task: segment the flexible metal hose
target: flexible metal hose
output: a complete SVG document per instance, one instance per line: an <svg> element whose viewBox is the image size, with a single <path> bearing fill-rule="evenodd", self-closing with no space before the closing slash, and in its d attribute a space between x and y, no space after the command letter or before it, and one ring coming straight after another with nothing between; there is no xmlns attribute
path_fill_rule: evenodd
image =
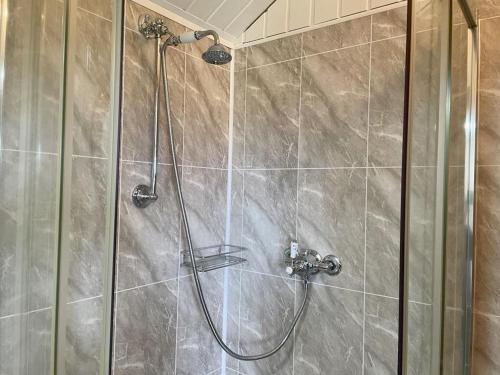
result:
<svg viewBox="0 0 500 375"><path fill-rule="evenodd" d="M178 199L181 211L182 219L186 236L196 289L203 312L210 329L217 342L224 351L232 357L242 361L253 361L263 359L271 356L280 350L285 344L291 335L297 323L303 312L308 296L308 279L304 277L304 296L300 307L292 322L290 327L277 346L265 353L254 355L241 355L230 349L218 332L208 309L199 277L193 247L189 223L185 206L179 174L175 148L173 127L172 125L167 74L166 57L167 44L165 43L160 50L161 56L161 69L164 92L164 96L166 104L169 138Z"/></svg>

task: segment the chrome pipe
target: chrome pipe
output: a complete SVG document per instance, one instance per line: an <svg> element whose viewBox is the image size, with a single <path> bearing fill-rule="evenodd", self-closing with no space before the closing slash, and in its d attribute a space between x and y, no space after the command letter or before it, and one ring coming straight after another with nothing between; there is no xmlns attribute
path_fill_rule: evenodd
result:
<svg viewBox="0 0 500 375"><path fill-rule="evenodd" d="M199 278L194 251L189 223L185 206L182 188L179 173L174 140L174 133L171 118L168 81L167 77L166 54L168 43L166 42L161 49L161 63L162 77L167 114L170 147L178 201L180 206L183 225L188 246L189 255L193 271L193 275L197 293L205 318L214 337L221 348L229 355L237 360L246 361L254 361L266 358L272 356L282 348L290 337L298 321L302 315L307 301L309 288L308 283L308 275L306 274L303 280L304 290L304 296L301 305L292 322L289 328L278 344L272 350L256 355L242 355L233 351L225 342L217 330L216 326L211 316L205 299L203 289Z"/></svg>
<svg viewBox="0 0 500 375"><path fill-rule="evenodd" d="M156 78L155 99L154 128L153 161L151 172L151 195L157 197L156 191L157 179L158 156L159 150L159 126L160 104L159 105L160 97L161 73L161 39L157 37L156 42L156 50L157 50L155 62L156 66Z"/></svg>

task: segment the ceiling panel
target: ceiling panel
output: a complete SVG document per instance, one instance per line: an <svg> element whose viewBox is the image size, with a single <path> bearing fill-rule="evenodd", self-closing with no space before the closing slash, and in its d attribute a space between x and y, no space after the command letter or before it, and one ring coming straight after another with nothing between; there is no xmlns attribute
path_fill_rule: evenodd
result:
<svg viewBox="0 0 500 375"><path fill-rule="evenodd" d="M241 41L243 32L276 0L150 0L154 3L183 18L204 28L210 28L216 30L225 40L235 43ZM140 3L146 0L136 0Z"/></svg>

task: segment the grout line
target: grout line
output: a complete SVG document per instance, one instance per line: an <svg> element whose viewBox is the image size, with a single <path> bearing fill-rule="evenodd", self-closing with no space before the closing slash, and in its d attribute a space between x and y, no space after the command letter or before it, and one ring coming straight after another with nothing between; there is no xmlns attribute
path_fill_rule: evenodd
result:
<svg viewBox="0 0 500 375"><path fill-rule="evenodd" d="M232 59L230 67L229 100L229 104L228 109L229 113L228 124L228 145L227 168L226 196L225 229L224 238L225 236L225 243L229 244L231 240L232 200L232 190L233 172L232 168L233 162L234 122L234 111L235 89L235 60ZM227 343L228 325L229 277L229 269L226 267L223 272L223 292L222 315L222 338ZM227 353L223 350L221 350L221 375L226 375ZM230 51L235 55L234 54L234 50Z"/></svg>
<svg viewBox="0 0 500 375"><path fill-rule="evenodd" d="M7 315L0 317L0 320L4 320L12 318L20 317L25 316L36 313L46 311L51 310L55 307L54 306L50 306L48 307L42 308L29 311L25 312L18 313Z"/></svg>
<svg viewBox="0 0 500 375"><path fill-rule="evenodd" d="M87 155L73 154L72 157L73 158L89 159L104 160L109 160L109 158L107 157L91 156Z"/></svg>
<svg viewBox="0 0 500 375"><path fill-rule="evenodd" d="M295 234L295 238L298 242L299 209L299 195L300 167L300 145L301 129L302 93L303 71L303 63L304 59L302 58L300 59L299 82L299 92L298 115L298 124L297 147L297 158L296 191ZM296 329L295 327L293 333L292 356L292 375L296 374L295 373L295 360L296 338ZM294 314L297 309L297 284L298 283L294 282ZM303 49L303 42L304 44L303 32L301 35L301 45L300 50L302 55Z"/></svg>
<svg viewBox="0 0 500 375"><path fill-rule="evenodd" d="M386 166L388 167L382 166L354 166L352 167L303 167L297 168L293 167L285 168L243 168L235 167L235 170L252 172L253 171L284 171L307 170L341 170L364 169L400 169L402 166ZM431 167L423 166L415 166L411 168L437 168L430 166Z"/></svg>
<svg viewBox="0 0 500 375"><path fill-rule="evenodd" d="M381 297L394 300L398 300L400 298L391 296L369 292L364 292L363 290L359 290L322 283L320 282L310 281L310 284L316 285L318 286L336 289L356 293L361 293L372 296ZM256 274L269 277L282 279L288 281L298 281L291 277L283 276L267 273L251 270L243 269L240 271L252 274ZM409 300L409 302L421 305L432 305L428 303L412 300Z"/></svg>
<svg viewBox="0 0 500 375"><path fill-rule="evenodd" d="M493 314L482 312L483 311L474 310L473 313L473 315L478 315L484 317L486 317L492 319L500 319L500 315Z"/></svg>
<svg viewBox="0 0 500 375"><path fill-rule="evenodd" d="M248 64L248 50L245 50L245 73L244 88L243 122L242 137L243 137L242 152L240 163L245 165L246 155L246 133L247 111L247 94L248 72L247 66ZM239 283L238 306L238 328L237 351L241 355L241 303L242 287L243 277L242 268L239 266ZM241 209L240 234L239 246L243 246L243 239L245 215L245 172L241 173L242 184ZM241 364L239 360L237 363L237 372L239 375Z"/></svg>
<svg viewBox="0 0 500 375"><path fill-rule="evenodd" d="M225 171L229 170L227 168L215 167L200 166L192 165L179 164L178 167L183 168L189 169L188 168L195 169L199 169L214 170ZM149 165L153 163L149 161L132 160L128 159L127 159L120 160L124 163L131 164L144 164ZM174 165L171 163L157 162L158 165L171 167Z"/></svg>
<svg viewBox="0 0 500 375"><path fill-rule="evenodd" d="M53 156L61 156L57 153L38 151L22 150L6 148L2 148L1 147L0 152L8 152L26 154L42 155Z"/></svg>
<svg viewBox="0 0 500 375"><path fill-rule="evenodd" d="M112 20L109 19L103 16L93 12L80 6L78 6L77 9L78 10L82 11L90 15L92 15L102 20L107 21L107 22L112 23Z"/></svg>
<svg viewBox="0 0 500 375"><path fill-rule="evenodd" d="M178 263L177 276L178 274L176 309L176 332L174 366L174 373L177 374L178 355L179 353L178 347L179 345L179 327L180 285L181 263L181 252L182 248L183 232L182 215L179 210L178 217L179 228L178 237ZM185 137L186 115L186 92L187 70L187 59L185 54L184 59L184 69L183 92L183 104L182 139L182 150L181 162L184 161L185 153ZM184 170L181 169L181 185L183 185L184 179ZM188 276L191 276L190 272Z"/></svg>
<svg viewBox="0 0 500 375"><path fill-rule="evenodd" d="M191 276L189 275L184 275L176 277L175 277L158 281L150 283L144 284L139 285L134 287L128 288L123 289L115 291L115 294L119 294L125 292L139 289L143 288L160 284L162 284L173 281L177 279L185 278Z"/></svg>
<svg viewBox="0 0 500 375"><path fill-rule="evenodd" d="M500 18L500 15L496 15L494 16L483 18L479 18L479 22L477 23L485 21L492 20Z"/></svg>
<svg viewBox="0 0 500 375"><path fill-rule="evenodd" d="M366 260L367 254L367 235L368 189L368 167L365 170L365 196L364 219L364 250L363 269L364 267L363 276L363 315L362 338L362 364L361 373L365 374L365 354L366 326L366 274L367 264ZM366 165L369 166L369 146L370 124L371 91L372 58L373 41L369 46L369 57L368 86L367 115L366 132ZM373 40L373 14L370 18L370 41Z"/></svg>
<svg viewBox="0 0 500 375"><path fill-rule="evenodd" d="M78 303L90 301L96 299L101 298L103 297L102 293L101 295L94 296L80 299L68 302L65 304L68 305L76 304Z"/></svg>
<svg viewBox="0 0 500 375"><path fill-rule="evenodd" d="M248 67L247 70L253 70L265 67L267 67L279 64L317 56L326 54L345 50L353 48L365 46L375 43L391 40L398 39L406 36L406 34L400 34L402 35L393 36L376 40L377 41L370 41L351 45L332 49L310 54L303 54L303 49L300 50L301 55L293 58L277 61L270 63L254 66Z"/></svg>

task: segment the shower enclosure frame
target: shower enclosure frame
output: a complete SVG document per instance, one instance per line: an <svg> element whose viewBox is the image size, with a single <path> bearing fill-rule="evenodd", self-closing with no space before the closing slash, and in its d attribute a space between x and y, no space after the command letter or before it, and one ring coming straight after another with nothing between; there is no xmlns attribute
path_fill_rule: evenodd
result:
<svg viewBox="0 0 500 375"><path fill-rule="evenodd" d="M72 175L73 136L74 120L73 105L76 99L75 86L75 62L77 30L77 1L64 0L64 74L62 94L63 105L62 114L61 178L59 200L59 222L56 284L56 303L51 361L52 363L51 374L66 374L65 363L66 357L64 351L66 347L68 278L70 263L70 242ZM112 0L112 28L111 39L112 43L111 60L109 123L112 128L109 134L108 146L109 156L107 167L106 228L103 264L103 299L100 360L99 374L112 374L112 366L114 326L116 247L118 236L117 224L119 195L119 158L121 139L120 135L122 98L122 77L124 36L123 27L125 22L124 15L124 0Z"/></svg>
<svg viewBox="0 0 500 375"><path fill-rule="evenodd" d="M452 0L441 1L439 26L440 30L440 70L437 148L438 157L436 190L437 194L433 270L433 282L431 362L431 375L438 375L443 372L444 318L444 294L445 282L447 213L448 149L451 103L451 82L452 22ZM463 375L470 374L471 369L472 323L472 308L474 281L473 267L474 255L474 201L475 179L476 119L478 67L478 47L477 24L467 0L457 0L467 26L467 86L466 111L464 127L465 131L464 206L465 223L463 233L465 237L465 273L463 278L464 298L463 339L461 343L463 352ZM407 52L406 56L403 143L403 152L401 200L401 233L399 315L398 342L398 375L408 374L409 264L410 203L411 169L411 147L413 119L413 96L416 46L415 42L417 14L417 5L415 0L408 0L407 27Z"/></svg>

